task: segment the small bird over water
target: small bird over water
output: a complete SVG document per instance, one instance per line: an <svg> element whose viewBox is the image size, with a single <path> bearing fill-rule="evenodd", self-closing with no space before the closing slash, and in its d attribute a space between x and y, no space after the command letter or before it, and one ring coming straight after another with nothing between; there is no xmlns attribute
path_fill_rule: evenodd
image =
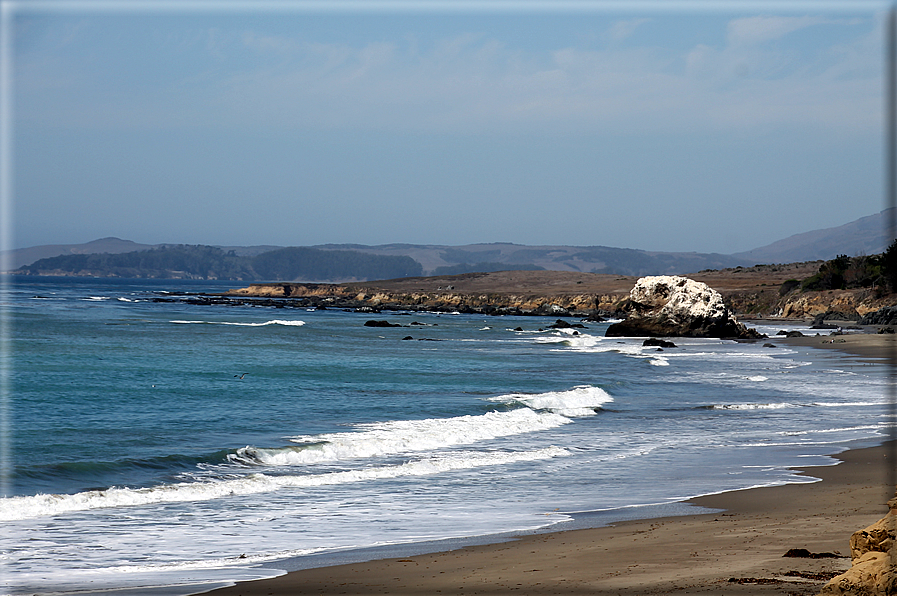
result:
<svg viewBox="0 0 897 596"><path fill-rule="evenodd" d="M243 379L246 374L249 374L247 373L243 373L239 375L234 375L235 378Z"/></svg>

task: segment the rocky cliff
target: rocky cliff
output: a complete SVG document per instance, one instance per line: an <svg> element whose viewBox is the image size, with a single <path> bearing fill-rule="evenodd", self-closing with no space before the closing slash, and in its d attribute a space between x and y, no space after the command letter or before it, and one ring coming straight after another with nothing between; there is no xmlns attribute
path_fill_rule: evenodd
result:
<svg viewBox="0 0 897 596"><path fill-rule="evenodd" d="M574 314L615 313L622 307L637 279L633 277L584 273L539 271L507 271L501 272L339 284L287 283L260 283L227 292L226 296L270 298L282 302L286 299L305 306L326 306L375 309L406 308L425 310L466 310L499 314L506 312L554 314L558 307ZM775 317L809 319L830 312L842 313L855 320L882 307L897 304L896 296L881 296L873 289L801 292L799 285L791 280L807 277L819 268L818 262L701 272L688 277L703 282L720 293L726 307L737 316Z"/></svg>
<svg viewBox="0 0 897 596"><path fill-rule="evenodd" d="M455 312L493 314L516 314L588 316L598 312L612 312L620 300L619 295L565 294L509 293L495 292L459 292L450 287L434 291L389 292L380 288L354 285L304 284L253 284L246 288L228 291L225 296L242 297L287 298L296 301L306 301L309 306L374 310L424 310L440 312Z"/></svg>

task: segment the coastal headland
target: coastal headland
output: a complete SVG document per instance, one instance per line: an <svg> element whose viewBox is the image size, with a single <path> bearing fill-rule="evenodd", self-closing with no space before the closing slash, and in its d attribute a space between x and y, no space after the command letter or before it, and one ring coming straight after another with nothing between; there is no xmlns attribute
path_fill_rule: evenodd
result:
<svg viewBox="0 0 897 596"><path fill-rule="evenodd" d="M342 308L372 311L405 310L455 311L482 314L528 314L554 316L588 316L594 314L613 314L627 297L638 278L630 276L552 271L505 271L337 284L289 282L256 283L202 299L211 302L269 299L274 306ZM871 289L802 292L797 289L783 292L783 283L808 277L817 271L817 262L706 271L688 275L689 279L706 283L722 295L727 305L736 315L793 318L811 318L830 311L854 312L862 316L894 301L878 295Z"/></svg>

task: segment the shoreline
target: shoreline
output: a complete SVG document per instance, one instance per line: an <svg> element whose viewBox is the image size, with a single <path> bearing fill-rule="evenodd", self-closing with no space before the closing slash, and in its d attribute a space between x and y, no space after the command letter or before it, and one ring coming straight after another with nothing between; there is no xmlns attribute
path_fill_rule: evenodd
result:
<svg viewBox="0 0 897 596"><path fill-rule="evenodd" d="M850 568L849 539L852 533L877 521L888 511L885 502L895 493L886 487L882 462L888 460L892 445L886 444L850 449L834 456L841 464L793 469L801 475L821 481L738 490L693 498L685 503L713 511L617 522L607 526L519 535L504 541L454 549L293 571L275 578L246 582L205 592L213 596L251 596L325 594L501 594L515 592L530 594L687 594L702 593L761 594L786 593L798 595L816 594L829 578ZM841 553L840 558L787 558L782 555L789 550L802 548L814 553Z"/></svg>
<svg viewBox="0 0 897 596"><path fill-rule="evenodd" d="M502 594L506 593L592 595L682 594L711 593L815 595L830 577L850 568L849 540L852 533L877 521L887 513L886 501L894 496L894 474L897 444L884 436L880 445L867 447L873 440L859 441L858 446L830 457L840 462L833 466L793 467L796 474L820 481L739 490L692 498L684 504L717 511L614 522L607 526L578 529L548 528L541 532L480 538L494 542L343 564L295 570L275 578L242 583L205 592L214 596L252 596L322 594ZM897 352L897 335L848 332L825 343L827 335L772 339L784 345L836 350L846 355L886 364ZM785 551L801 548L817 553L842 553L845 558L783 558Z"/></svg>

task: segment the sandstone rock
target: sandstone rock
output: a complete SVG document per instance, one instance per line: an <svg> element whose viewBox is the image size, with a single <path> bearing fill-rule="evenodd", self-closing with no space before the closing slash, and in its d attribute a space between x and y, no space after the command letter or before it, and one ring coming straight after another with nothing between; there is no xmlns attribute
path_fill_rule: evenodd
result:
<svg viewBox="0 0 897 596"><path fill-rule="evenodd" d="M850 538L851 555L853 560L851 568L846 572L832 579L821 591L820 595L855 596L897 596L897 549L894 544L897 539L897 497L888 502L889 512L885 517L865 529L855 532Z"/></svg>
<svg viewBox="0 0 897 596"><path fill-rule="evenodd" d="M702 337L758 339L764 336L738 322L725 305L719 293L703 283L676 276L653 276L640 278L631 291L628 302L622 309L628 314L626 320L610 326L605 334L609 337L677 337Z"/></svg>

